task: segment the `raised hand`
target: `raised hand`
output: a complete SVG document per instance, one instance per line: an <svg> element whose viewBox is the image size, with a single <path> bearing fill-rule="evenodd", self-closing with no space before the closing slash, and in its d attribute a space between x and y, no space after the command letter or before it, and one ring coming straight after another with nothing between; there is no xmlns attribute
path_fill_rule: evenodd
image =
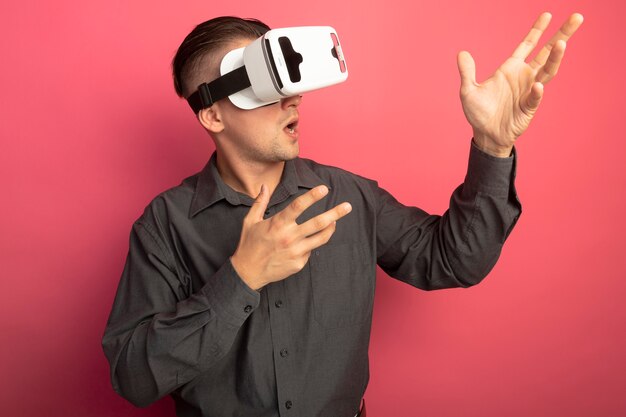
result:
<svg viewBox="0 0 626 417"><path fill-rule="evenodd" d="M539 106L544 92L544 86L556 75L564 55L567 40L573 35L583 22L583 16L576 13L571 15L552 38L544 46L530 62L526 62L551 20L551 13L544 13L539 16L528 34L506 61L483 83L477 83L475 77L475 63L469 52L463 51L458 54L457 61L461 79L461 88L460 95L464 113L473 130L475 142L482 150L496 156L505 157L509 156L516 139L526 130Z"/></svg>
<svg viewBox="0 0 626 417"><path fill-rule="evenodd" d="M234 268L247 285L255 290L271 282L279 281L301 270L309 259L311 251L328 242L335 230L336 221L350 212L352 208L349 203L343 203L299 225L295 220L308 208L328 194L327 186L318 186L295 199L283 210L270 218L264 220L263 216L270 198L267 187L262 186L261 191L244 219L240 240L237 248L231 259Z"/></svg>

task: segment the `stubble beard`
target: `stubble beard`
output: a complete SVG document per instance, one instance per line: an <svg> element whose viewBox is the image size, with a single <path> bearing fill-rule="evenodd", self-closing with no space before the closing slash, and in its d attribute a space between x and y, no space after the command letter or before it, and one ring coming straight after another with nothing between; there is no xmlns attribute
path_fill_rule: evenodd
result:
<svg viewBox="0 0 626 417"><path fill-rule="evenodd" d="M260 149L249 149L248 156L248 160L266 163L277 163L295 159L299 154L299 142L291 143L281 143L282 138L278 137L274 137L268 145Z"/></svg>
<svg viewBox="0 0 626 417"><path fill-rule="evenodd" d="M297 142L287 145L281 145L276 139L272 144L270 153L272 156L274 162L281 162L290 160L294 159L298 156L299 152L299 143Z"/></svg>

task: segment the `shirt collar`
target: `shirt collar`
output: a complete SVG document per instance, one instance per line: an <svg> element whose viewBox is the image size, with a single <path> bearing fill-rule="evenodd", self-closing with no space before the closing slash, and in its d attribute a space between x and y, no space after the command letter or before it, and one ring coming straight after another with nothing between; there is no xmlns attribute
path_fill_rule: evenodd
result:
<svg viewBox="0 0 626 417"><path fill-rule="evenodd" d="M235 191L223 181L217 169L216 162L216 153L214 152L210 159L198 176L196 186L190 208L189 215L190 219L203 210L222 200L226 200L232 205L251 205L253 201L250 197ZM322 184L329 185L324 181L300 158L286 161L281 180L271 198L269 206L276 204L297 193L300 187L310 189Z"/></svg>

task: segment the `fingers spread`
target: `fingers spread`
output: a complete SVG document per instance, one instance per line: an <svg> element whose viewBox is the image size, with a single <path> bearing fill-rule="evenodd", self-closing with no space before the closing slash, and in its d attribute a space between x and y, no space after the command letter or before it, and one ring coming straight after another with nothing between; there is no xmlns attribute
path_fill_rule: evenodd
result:
<svg viewBox="0 0 626 417"><path fill-rule="evenodd" d="M298 229L301 236L305 237L313 235L319 232L346 215L353 209L349 203L342 203L327 211L311 219L300 225Z"/></svg>
<svg viewBox="0 0 626 417"><path fill-rule="evenodd" d="M552 17L550 13L545 12L540 15L527 35L514 51L512 57L525 60L534 49L543 33L549 24Z"/></svg>
<svg viewBox="0 0 626 417"><path fill-rule="evenodd" d="M328 194L328 187L322 185L312 189L309 191L293 200L278 216L284 217L285 221L295 221L302 213L316 202L320 200Z"/></svg>
<svg viewBox="0 0 626 417"><path fill-rule="evenodd" d="M578 29L583 22L583 16L578 13L573 13L566 21L557 32L546 44L535 57L530 64L532 68L538 68L544 65L550 55L551 51L557 42L557 41L562 40L566 42Z"/></svg>
<svg viewBox="0 0 626 417"><path fill-rule="evenodd" d="M563 40L559 40L552 49L550 53L547 61L545 65L541 67L536 76L535 80L544 84L550 81L557 73L563 57L565 51L566 45Z"/></svg>
<svg viewBox="0 0 626 417"><path fill-rule="evenodd" d="M299 249L304 253L309 253L313 250L325 244L329 241L336 229L336 224L337 223L333 222L328 225L322 230L315 234L301 241Z"/></svg>

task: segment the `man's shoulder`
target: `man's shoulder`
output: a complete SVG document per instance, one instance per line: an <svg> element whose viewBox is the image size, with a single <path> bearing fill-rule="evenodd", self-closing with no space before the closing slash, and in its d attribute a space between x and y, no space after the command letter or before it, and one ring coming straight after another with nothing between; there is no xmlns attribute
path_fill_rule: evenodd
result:
<svg viewBox="0 0 626 417"><path fill-rule="evenodd" d="M195 192L196 186L200 173L197 173L182 180L180 184L165 190L160 193L151 200L145 208L144 212L137 221L140 222L148 222L152 223L160 219L167 220L171 220L176 217L181 216L188 216L189 208Z"/></svg>

